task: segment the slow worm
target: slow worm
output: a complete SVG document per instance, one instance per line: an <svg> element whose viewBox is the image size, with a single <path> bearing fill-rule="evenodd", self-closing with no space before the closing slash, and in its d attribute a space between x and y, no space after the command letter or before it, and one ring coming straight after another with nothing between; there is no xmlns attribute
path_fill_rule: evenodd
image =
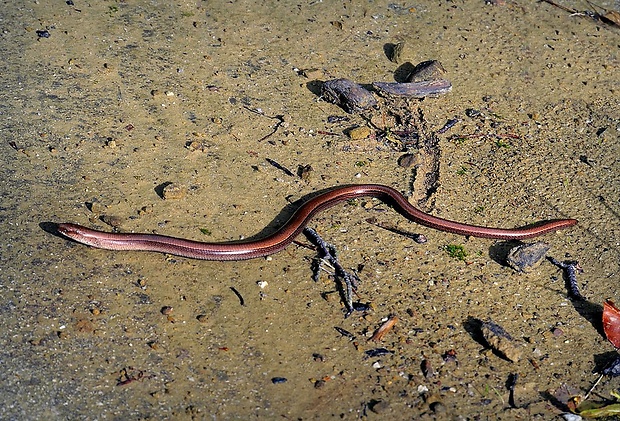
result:
<svg viewBox="0 0 620 421"><path fill-rule="evenodd" d="M388 186L371 184L362 184L337 187L317 195L302 204L282 227L273 234L258 240L222 243L207 243L153 234L113 233L98 231L75 224L63 223L57 225L57 232L77 242L102 249L152 251L198 259L222 261L251 259L266 256L281 251L297 237L306 225L316 214L341 202L362 197L374 197L389 205L408 220L439 230L461 235L495 239L514 240L526 239L573 226L578 222L573 219L562 219L543 221L525 227L509 229L485 227L465 224L436 217L421 211L410 204L405 196Z"/></svg>

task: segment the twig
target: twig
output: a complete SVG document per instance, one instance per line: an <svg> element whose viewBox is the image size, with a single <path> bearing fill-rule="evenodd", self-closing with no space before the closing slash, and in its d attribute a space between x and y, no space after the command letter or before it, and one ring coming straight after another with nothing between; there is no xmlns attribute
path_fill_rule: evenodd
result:
<svg viewBox="0 0 620 421"><path fill-rule="evenodd" d="M347 310L345 318L349 316L355 309L353 303L353 292L357 289L359 279L356 274L346 271L338 261L336 248L322 239L316 231L311 228L305 227L303 232L311 243L317 247L318 256L313 261L312 267L313 273L313 281L318 281L320 271L323 270L322 265L327 262L334 268L334 276L343 301Z"/></svg>
<svg viewBox="0 0 620 421"><path fill-rule="evenodd" d="M583 300L585 299L579 290L576 274L579 271L581 274L583 271L578 262L569 260L565 261L559 261L551 257L547 257L550 262L562 269L564 273L564 277L568 291L568 296L577 300Z"/></svg>
<svg viewBox="0 0 620 421"><path fill-rule="evenodd" d="M261 141L265 140L275 134L281 125L284 124L284 115L269 116L265 114L262 110L258 109L253 109L246 106L243 106L243 108L255 114L269 118L278 120L278 121L273 127L273 128L272 132L264 136L257 141L259 142L263 142Z"/></svg>

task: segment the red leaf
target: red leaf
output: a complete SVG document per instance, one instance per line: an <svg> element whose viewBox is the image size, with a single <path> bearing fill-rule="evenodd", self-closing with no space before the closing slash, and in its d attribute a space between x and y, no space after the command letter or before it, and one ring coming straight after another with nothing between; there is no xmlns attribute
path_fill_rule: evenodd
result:
<svg viewBox="0 0 620 421"><path fill-rule="evenodd" d="M603 324L604 332L607 338L616 348L620 348L620 309L617 308L611 300L607 300L604 302L603 317Z"/></svg>

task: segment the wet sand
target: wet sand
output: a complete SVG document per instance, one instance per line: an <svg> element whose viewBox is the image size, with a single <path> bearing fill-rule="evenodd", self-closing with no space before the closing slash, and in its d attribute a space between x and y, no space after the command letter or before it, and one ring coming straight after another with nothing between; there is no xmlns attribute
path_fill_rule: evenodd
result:
<svg viewBox="0 0 620 421"><path fill-rule="evenodd" d="M547 419L564 411L562 399L588 390L598 376L592 372L616 353L599 330L603 300L618 300L620 153L620 31L586 17L573 16L546 3L512 2L494 6L480 2L395 5L389 2L178 2L79 2L8 3L2 9L2 167L0 314L0 358L3 368L0 419L459 419ZM362 199L322 212L311 225L338 248L342 265L360 272L359 300L373 308L345 319L343 305L328 274L311 281L311 250L294 245L269 258L240 262L204 262L152 253L103 251L75 244L49 232L49 223L72 222L110 231L151 232L213 242L235 240L273 228L293 200L338 184L381 183L411 195L417 170L397 165L404 148L389 142L390 105L416 116L415 132L424 140L456 116L461 121L439 137L439 180L428 209L437 216L482 225L513 227L551 218L578 218L579 226L540 238L551 245L550 257L579 261L585 272L578 277L585 302L570 301L559 269L547 262L523 275L497 262L498 241L461 237L411 224L379 202ZM405 102L382 102L381 109L351 116L336 106L319 100L312 89L314 81L344 77L361 83L392 82L398 65L386 58L385 44L404 42L403 63L439 59L454 87L448 95ZM483 344L475 328L477 320L492 320L508 331L523 351L518 363L502 359ZM379 344L367 340L390 314L400 319ZM377 227L376 222L427 236L425 245ZM371 139L352 140L344 133L354 126L370 127ZM604 379L596 390L604 397L619 386L618 379ZM468 256L461 261L446 253L446 245L462 245ZM171 182L182 187L178 195L163 199L160 190ZM518 373L513 406L505 383ZM391 353L369 358L364 352L382 346ZM268 163L268 158L291 170L293 177ZM298 167L312 166L308 177L297 177ZM350 121L327 123L331 115L348 116ZM334 327L349 331L355 339L342 335Z"/></svg>

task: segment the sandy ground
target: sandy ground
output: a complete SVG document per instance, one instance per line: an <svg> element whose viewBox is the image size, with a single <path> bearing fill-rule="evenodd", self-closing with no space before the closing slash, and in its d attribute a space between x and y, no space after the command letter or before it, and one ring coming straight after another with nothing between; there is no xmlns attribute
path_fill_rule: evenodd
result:
<svg viewBox="0 0 620 421"><path fill-rule="evenodd" d="M585 16L575 16L545 3L518 1L497 5L471 2L190 1L41 2L4 1L1 13L1 182L0 415L1 419L548 419L562 412L570 394L584 394L598 377L593 371L617 355L600 331L601 304L606 297L619 301L620 213L620 31ZM547 262L522 275L494 260L498 241L460 237L411 224L379 202L363 199L326 210L311 225L338 248L343 265L360 271L359 300L373 309L345 317L331 277L311 281L312 251L293 245L271 258L229 263L199 261L153 253L100 251L65 240L49 231L49 223L72 222L110 231L152 232L214 242L248 237L282 221L275 219L295 199L333 185L380 182L410 195L417 171L397 165L404 148L384 141L389 129L368 124L385 120L387 106L341 123L327 123L329 115L346 116L339 107L318 100L312 82L344 76L361 83L392 81L397 65L386 58L385 44L404 42L403 61L440 60L454 86L451 94L398 104L422 120L414 130L424 139L456 116L461 121L439 137L440 177L431 212L442 217L479 224L514 228L544 218L578 218L578 227L544 236L551 257L578 260L585 272L578 277L586 302L569 300L560 270ZM523 352L519 362L510 362L489 351L475 330L476 320L493 320L510 333ZM429 237L423 245L367 222L368 218ZM379 345L366 340L390 314L400 319ZM343 133L355 126L370 127L371 139L353 141ZM310 164L309 177L291 176L268 163L268 158L293 171ZM619 387L619 380L603 378L594 400ZM171 182L184 189L177 198L161 199L161 188ZM446 253L446 245L462 245L469 255L461 261ZM392 353L370 358L364 352L382 346ZM515 373L518 377L512 402L506 382ZM588 5L566 2L581 11ZM334 327L353 333L353 341Z"/></svg>

